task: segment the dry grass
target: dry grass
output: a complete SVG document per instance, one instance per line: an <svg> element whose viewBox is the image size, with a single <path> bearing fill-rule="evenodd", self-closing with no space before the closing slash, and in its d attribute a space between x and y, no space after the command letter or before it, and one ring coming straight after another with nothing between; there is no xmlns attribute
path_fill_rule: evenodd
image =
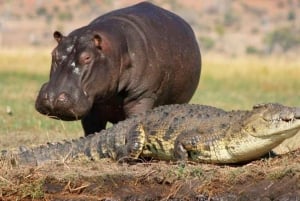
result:
<svg viewBox="0 0 300 201"><path fill-rule="evenodd" d="M28 48L24 49L1 49L0 52L0 72L19 72L37 74L41 74L43 75L48 73L51 62L51 48L41 48L37 49L33 48Z"/></svg>
<svg viewBox="0 0 300 201"><path fill-rule="evenodd" d="M300 173L299 159L300 149L279 158L264 159L243 165L228 166L224 165L200 164L178 164L170 162L156 161L135 164L131 165L127 164L119 164L108 159L103 159L99 161L75 161L62 164L58 163L46 164L38 168L26 167L16 167L13 169L7 169L3 166L0 167L1 176L0 179L0 187L1 191L0 198L23 199L51 199L69 200L73 198L87 200L100 200L143 200L166 200L170 199L187 200L199 200L200 197L207 201L210 198L225 200L261 200L268 197L271 201L273 197L287 196L290 198L285 200L296 200L300 195L300 189L299 185Z"/></svg>

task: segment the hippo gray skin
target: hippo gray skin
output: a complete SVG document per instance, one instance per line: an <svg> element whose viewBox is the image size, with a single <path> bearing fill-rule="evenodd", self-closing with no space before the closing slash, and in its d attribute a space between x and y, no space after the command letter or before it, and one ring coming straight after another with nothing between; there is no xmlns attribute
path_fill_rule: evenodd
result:
<svg viewBox="0 0 300 201"><path fill-rule="evenodd" d="M115 123L135 114L144 112L160 105L189 102L199 82L201 67L201 57L195 36L190 26L180 17L166 10L147 2L143 2L136 5L111 12L99 17L86 26L76 29L67 36L63 36L59 31L54 32L54 37L58 43L57 47L52 51L52 62L49 81L42 86L36 100L35 107L41 113L50 117L68 121L81 119L85 135L105 129L107 122Z"/></svg>

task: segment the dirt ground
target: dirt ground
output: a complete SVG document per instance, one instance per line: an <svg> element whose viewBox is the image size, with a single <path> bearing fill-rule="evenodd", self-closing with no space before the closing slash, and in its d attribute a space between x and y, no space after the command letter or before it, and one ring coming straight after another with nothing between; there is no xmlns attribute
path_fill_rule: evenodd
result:
<svg viewBox="0 0 300 201"><path fill-rule="evenodd" d="M0 200L70 200L75 201L92 200L105 201L128 200L196 200L202 201L207 200L223 201L228 200L261 200L265 201L274 200L300 200L300 149L283 155L251 162L246 164L230 166L226 165L196 164L180 164L172 162L152 161L143 161L133 164L119 163L104 159L100 161L74 161L66 163L56 162L38 167L8 167L2 164L0 168Z"/></svg>

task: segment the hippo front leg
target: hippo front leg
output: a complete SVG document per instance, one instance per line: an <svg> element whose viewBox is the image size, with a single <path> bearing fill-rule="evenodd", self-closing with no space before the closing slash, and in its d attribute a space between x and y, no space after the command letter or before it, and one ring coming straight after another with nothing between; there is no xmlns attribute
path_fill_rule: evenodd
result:
<svg viewBox="0 0 300 201"><path fill-rule="evenodd" d="M107 120L104 120L99 117L99 114L95 112L91 111L90 113L81 120L82 126L84 130L84 135L86 136L93 133L98 132L106 128Z"/></svg>
<svg viewBox="0 0 300 201"><path fill-rule="evenodd" d="M155 102L154 98L144 98L138 101L133 104L132 104L125 106L126 116L126 118L133 116L140 113L143 113L152 109L153 107L154 109L154 102Z"/></svg>

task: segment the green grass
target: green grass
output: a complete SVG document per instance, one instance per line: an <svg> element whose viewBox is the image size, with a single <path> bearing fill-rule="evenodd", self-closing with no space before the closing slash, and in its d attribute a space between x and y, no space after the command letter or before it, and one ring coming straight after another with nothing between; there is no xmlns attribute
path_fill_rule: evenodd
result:
<svg viewBox="0 0 300 201"><path fill-rule="evenodd" d="M203 63L201 79L199 86L191 102L216 106L226 109L250 109L255 103L270 102L278 102L288 105L300 106L300 98L299 94L300 84L300 60L295 60L280 58L257 58L253 57L235 58L227 58L215 55L203 55ZM74 138L82 135L82 129L79 121L75 122L65 122L51 119L41 115L34 110L34 102L41 84L47 81L50 64L50 54L51 50L32 50L0 50L0 57L0 149L10 147L14 147L21 144L33 144L42 143L46 141L54 141L66 138ZM12 110L12 116L6 112L8 108Z"/></svg>
<svg viewBox="0 0 300 201"><path fill-rule="evenodd" d="M300 86L300 65L299 61L284 59L286 58L258 58L254 57L234 58L227 58L209 55L204 59L201 79L198 89L191 102L212 105L226 109L250 109L254 104L268 102L277 102L288 105L300 106L300 96L299 92Z"/></svg>

